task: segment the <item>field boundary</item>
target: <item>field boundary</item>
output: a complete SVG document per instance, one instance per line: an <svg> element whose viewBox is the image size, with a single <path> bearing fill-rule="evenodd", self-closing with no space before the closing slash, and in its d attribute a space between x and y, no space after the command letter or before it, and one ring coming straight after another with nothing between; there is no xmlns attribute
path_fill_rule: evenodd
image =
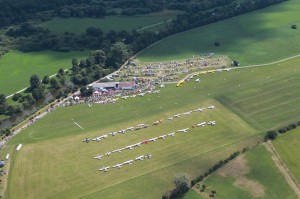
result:
<svg viewBox="0 0 300 199"><path fill-rule="evenodd" d="M284 177L286 181L293 190L299 199L300 199L300 188L299 184L293 175L289 170L288 168L275 149L270 141L263 145L265 146L267 150L271 153L272 159L280 172L281 172Z"/></svg>
<svg viewBox="0 0 300 199"><path fill-rule="evenodd" d="M137 32L141 30L145 29L159 25L166 23L168 23L174 20L172 19L168 20L163 22L161 22L147 26L141 28L137 30Z"/></svg>

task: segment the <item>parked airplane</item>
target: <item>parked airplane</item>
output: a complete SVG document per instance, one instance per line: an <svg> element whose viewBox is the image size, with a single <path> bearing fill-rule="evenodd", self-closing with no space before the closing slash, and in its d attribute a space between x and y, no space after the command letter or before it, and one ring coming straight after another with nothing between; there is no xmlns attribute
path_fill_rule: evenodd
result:
<svg viewBox="0 0 300 199"><path fill-rule="evenodd" d="M199 123L195 126L199 127L202 126L205 126L206 122L201 122L203 123Z"/></svg>
<svg viewBox="0 0 300 199"><path fill-rule="evenodd" d="M122 164L117 164L113 166L111 167L113 168L121 168L122 166Z"/></svg>
<svg viewBox="0 0 300 199"><path fill-rule="evenodd" d="M173 133L169 133L168 136L175 136L175 132L171 132Z"/></svg>
<svg viewBox="0 0 300 199"><path fill-rule="evenodd" d="M137 161L138 160L144 160L144 155L140 156L134 159Z"/></svg>
<svg viewBox="0 0 300 199"><path fill-rule="evenodd" d="M168 117L168 120L173 120L173 117Z"/></svg>
<svg viewBox="0 0 300 199"><path fill-rule="evenodd" d="M186 133L189 129L190 128L184 128L186 129L177 130L178 132L182 132Z"/></svg>
<svg viewBox="0 0 300 199"><path fill-rule="evenodd" d="M81 141L84 142L88 143L91 139L92 138L86 138Z"/></svg>
<svg viewBox="0 0 300 199"><path fill-rule="evenodd" d="M107 167L103 167L100 169L98 170L102 171L107 172L110 167L109 166Z"/></svg>
<svg viewBox="0 0 300 199"><path fill-rule="evenodd" d="M95 156L94 159L96 159L101 160L103 156L104 155L98 155L100 156Z"/></svg>

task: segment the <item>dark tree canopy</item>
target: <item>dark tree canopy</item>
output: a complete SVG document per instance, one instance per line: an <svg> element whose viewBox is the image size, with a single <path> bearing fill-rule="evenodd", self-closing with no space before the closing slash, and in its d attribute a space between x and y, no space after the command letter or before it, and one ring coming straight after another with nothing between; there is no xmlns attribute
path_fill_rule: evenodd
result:
<svg viewBox="0 0 300 199"><path fill-rule="evenodd" d="M31 76L30 79L30 85L31 89L39 88L41 86L41 82L39 76L35 74Z"/></svg>

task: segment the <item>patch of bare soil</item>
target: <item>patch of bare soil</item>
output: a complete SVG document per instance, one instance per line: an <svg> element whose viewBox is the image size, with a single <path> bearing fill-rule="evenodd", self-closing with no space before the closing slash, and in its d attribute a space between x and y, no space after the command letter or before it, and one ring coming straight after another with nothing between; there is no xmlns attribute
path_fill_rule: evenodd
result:
<svg viewBox="0 0 300 199"><path fill-rule="evenodd" d="M247 160L245 159L243 155L242 155L227 164L218 171L218 174L224 177L234 177L235 179L234 183L233 185L243 190L248 192L254 197L260 197L264 196L265 193L263 185L262 185L258 182L254 180L247 179L244 175L250 172L250 168L247 164Z"/></svg>
<svg viewBox="0 0 300 199"><path fill-rule="evenodd" d="M224 177L230 176L231 177L239 177L244 175L248 173L249 173L250 169L247 164L247 161L242 155L233 160L228 163L220 169L219 168L218 174Z"/></svg>
<svg viewBox="0 0 300 199"><path fill-rule="evenodd" d="M254 197L260 197L264 196L265 193L264 188L259 182L245 178L246 177L240 177L235 180L234 185L235 186L250 193Z"/></svg>

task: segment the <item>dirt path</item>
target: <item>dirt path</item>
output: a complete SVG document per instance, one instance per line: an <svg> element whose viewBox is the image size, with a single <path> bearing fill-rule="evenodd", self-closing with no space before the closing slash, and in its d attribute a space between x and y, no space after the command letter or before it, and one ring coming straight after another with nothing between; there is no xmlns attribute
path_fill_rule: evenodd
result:
<svg viewBox="0 0 300 199"><path fill-rule="evenodd" d="M174 20L171 19L164 22L161 22L147 26L141 28L136 31L139 32L141 30L156 26L166 23L168 23Z"/></svg>
<svg viewBox="0 0 300 199"><path fill-rule="evenodd" d="M299 184L292 174L288 169L287 167L274 148L271 142L268 142L265 144L264 145L271 154L272 156L272 158L279 170L282 174L283 175L287 182L294 191L299 199L300 199L300 188Z"/></svg>

